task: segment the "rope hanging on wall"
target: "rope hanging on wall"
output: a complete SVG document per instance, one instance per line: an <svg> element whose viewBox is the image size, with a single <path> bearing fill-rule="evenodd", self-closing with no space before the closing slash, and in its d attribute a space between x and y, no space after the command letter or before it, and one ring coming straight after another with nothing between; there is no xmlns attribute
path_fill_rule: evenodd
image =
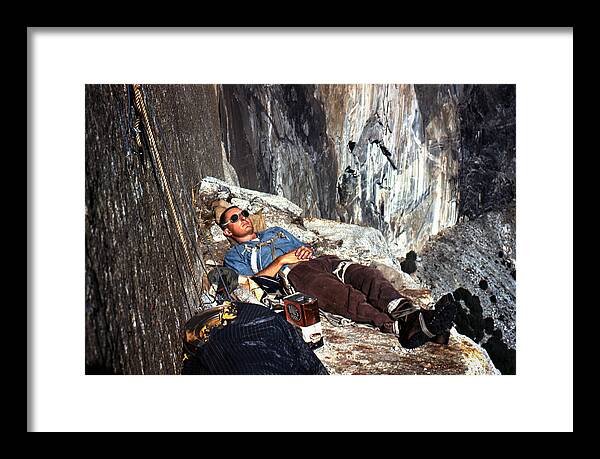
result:
<svg viewBox="0 0 600 459"><path fill-rule="evenodd" d="M192 277L196 291L202 304L202 297L198 292L198 283L197 279L198 275L193 263L185 236L181 219L177 212L170 185L166 176L156 140L153 132L145 102L143 92L140 84L134 84L132 87L134 98L135 107L141 120L148 142L148 146L154 163L156 168L161 186L167 199L168 204L184 253L187 265ZM140 122L138 117L135 123L136 139L138 146L141 142L139 135L139 128ZM200 262L200 264L205 273L208 274L207 270L192 241L192 245ZM225 290L229 301L233 301L231 293L226 287ZM191 239L188 233L188 238Z"/></svg>

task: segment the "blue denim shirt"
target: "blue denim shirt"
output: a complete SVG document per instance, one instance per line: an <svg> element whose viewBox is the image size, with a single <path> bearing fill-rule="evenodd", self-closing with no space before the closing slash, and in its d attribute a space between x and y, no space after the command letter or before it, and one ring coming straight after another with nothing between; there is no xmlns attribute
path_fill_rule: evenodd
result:
<svg viewBox="0 0 600 459"><path fill-rule="evenodd" d="M306 245L284 229L280 227L271 227L264 231L257 233L257 238L253 240L241 243L229 249L224 258L224 266L233 269L241 275L250 276L266 268L279 256ZM253 261L253 250L256 254ZM271 239L272 243L265 243Z"/></svg>

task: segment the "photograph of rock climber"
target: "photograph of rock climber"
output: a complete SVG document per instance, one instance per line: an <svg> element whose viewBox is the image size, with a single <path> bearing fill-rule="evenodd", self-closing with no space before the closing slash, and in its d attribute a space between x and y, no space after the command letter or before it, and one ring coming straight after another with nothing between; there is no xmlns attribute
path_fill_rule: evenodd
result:
<svg viewBox="0 0 600 459"><path fill-rule="evenodd" d="M318 338L320 348L312 350L330 374L516 374L515 126L516 85L407 84L155 85L86 85L87 138L86 213L87 256L86 373L132 374L181 373L186 356L183 350L184 324L200 313L233 302L262 304L275 316L285 310L283 295L266 294L264 282L287 282L291 288L318 303L319 315L301 329L310 347ZM140 331L152 325L164 329L137 351ZM221 336L222 327L215 327L207 341ZM104 151L124 152L109 161ZM120 181L121 169L127 170L129 181ZM174 260L177 270L164 271ZM163 336L180 336L178 343ZM216 291L217 284L233 287ZM278 371L267 365L261 372ZM115 292L115 282L126 287ZM160 324L152 311L160 311Z"/></svg>

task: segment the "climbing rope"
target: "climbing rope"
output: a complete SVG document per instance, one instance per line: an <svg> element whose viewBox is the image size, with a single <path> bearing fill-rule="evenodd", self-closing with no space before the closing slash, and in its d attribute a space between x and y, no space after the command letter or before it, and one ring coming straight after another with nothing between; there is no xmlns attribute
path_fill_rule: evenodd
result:
<svg viewBox="0 0 600 459"><path fill-rule="evenodd" d="M171 213L176 226L177 233L180 239L186 260L188 266L193 278L194 284L197 285L196 278L197 274L190 256L187 243L184 236L181 223L176 212L171 190L167 180L152 129L146 108L142 92L141 85L135 83L133 86L135 106L138 112L141 116L149 144L149 148L158 172L164 192L165 192ZM136 137L136 141L140 142L139 138ZM139 128L139 124L134 127L138 127L137 132Z"/></svg>
<svg viewBox="0 0 600 459"><path fill-rule="evenodd" d="M198 239L202 244L204 236L204 245L212 259L215 259L211 246L210 238L201 230L201 226L198 220L196 210L196 200L194 191L195 187L192 187L191 192L191 200L187 200L184 202L188 205L188 210L194 217L194 222L196 230L200 233ZM186 233L191 245L204 273L208 276L208 269L204 263L202 256L198 253L197 244L192 238L189 233L189 230L185 227ZM155 126L158 128L158 136L159 140L165 137L159 120L150 106L149 111ZM217 270L218 277L225 290L229 302L234 301L232 293L229 290L226 283L223 278L220 270ZM177 201L175 202L179 215L183 213ZM202 298L200 303L205 304ZM185 226L185 221L183 218L184 226Z"/></svg>
<svg viewBox="0 0 600 459"><path fill-rule="evenodd" d="M134 121L133 130L135 134L135 139L136 143L140 148L142 144L140 124L143 123L148 141L150 151L160 178L161 184L166 196L172 216L176 226L177 232L183 248L187 264L193 279L196 290L198 293L197 282L197 272L192 262L184 232L177 210L181 211L172 196L171 187L164 170L157 143L151 126L147 108L145 103L141 85L133 84L133 90L135 107L142 120L138 116ZM208 275L207 268L202 261L202 257L198 254L196 246L189 234L186 227L186 233L194 250L196 256L200 262L202 270ZM227 295L229 302L233 301L232 295L222 277L220 270L217 270L220 279ZM190 209L194 216L196 227L198 227L197 217L194 209ZM208 243L209 238L206 238L207 243L206 245L212 257L211 250ZM153 118L155 123L158 127L161 133L162 131L156 119ZM195 204L194 194L192 189L192 202ZM201 303L203 304L202 295L198 294Z"/></svg>

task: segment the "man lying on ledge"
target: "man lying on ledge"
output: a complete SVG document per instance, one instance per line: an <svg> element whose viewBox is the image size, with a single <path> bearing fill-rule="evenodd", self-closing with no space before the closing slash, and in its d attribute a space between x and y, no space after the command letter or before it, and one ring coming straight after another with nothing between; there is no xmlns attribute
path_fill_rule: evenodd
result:
<svg viewBox="0 0 600 459"><path fill-rule="evenodd" d="M218 222L224 234L238 243L225 254L224 265L245 276L286 276L288 281L298 291L317 298L320 308L327 312L343 316L357 322L374 325L384 332L395 334L404 348L415 348L430 341L440 344L448 344L449 334L457 309L457 304L451 293L444 295L436 304L434 310L423 309L413 305L411 301L398 292L377 268L364 266L332 255L314 256L312 250L283 228L273 227L257 233L247 211L233 205L222 212Z"/></svg>

